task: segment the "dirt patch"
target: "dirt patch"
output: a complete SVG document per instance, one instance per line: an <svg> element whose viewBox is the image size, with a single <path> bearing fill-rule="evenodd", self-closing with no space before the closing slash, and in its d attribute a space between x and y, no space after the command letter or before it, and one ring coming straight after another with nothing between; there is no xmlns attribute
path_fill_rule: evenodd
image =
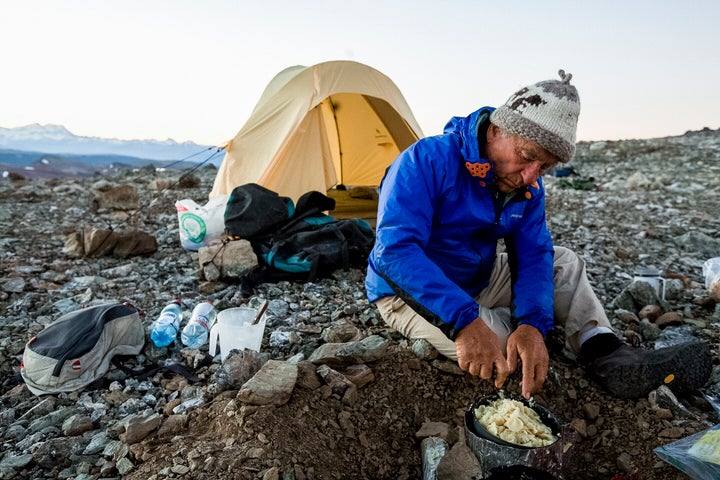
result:
<svg viewBox="0 0 720 480"><path fill-rule="evenodd" d="M359 390L357 402L349 406L325 387L312 390L296 388L289 402L281 406L244 406L234 399L234 392L225 392L206 408L190 412L189 429L177 437L156 435L135 448L137 456L146 460L126 478L145 479L159 473L173 477L173 469L199 479L220 478L254 479L261 478L330 479L422 479L420 440L414 435L425 421L445 422L461 432L464 413L474 399L492 391L491 384L469 375L455 375L437 367L442 364L419 360L408 348L397 345L386 357L370 365L376 379ZM555 412L563 423L584 422L583 436L575 434L576 443L566 455L563 470L564 478L609 479L615 475L624 475L628 478L658 479L687 478L658 458L652 451L659 443L667 442L668 421L661 418L646 401L625 401L611 398L594 384L585 380L582 369L571 362L554 359L544 393L535 398ZM696 421L683 421L678 433L688 435L707 427ZM690 399L691 409L701 416L711 413L707 403L696 397ZM507 387L511 390L518 390L516 374ZM587 411L598 411L591 420Z"/></svg>

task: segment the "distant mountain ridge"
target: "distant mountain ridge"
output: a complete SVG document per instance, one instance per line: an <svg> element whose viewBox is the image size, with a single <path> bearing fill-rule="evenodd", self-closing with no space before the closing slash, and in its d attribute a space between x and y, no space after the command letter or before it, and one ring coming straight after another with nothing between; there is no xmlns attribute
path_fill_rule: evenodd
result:
<svg viewBox="0 0 720 480"><path fill-rule="evenodd" d="M192 142L179 143L169 139L164 141L152 140L124 140L77 136L61 125L44 125L34 124L16 128L0 128L0 178L6 178L11 174L16 174L26 178L55 178L107 174L118 170L130 168L139 168L149 165L162 168L189 169L209 159L211 164L218 166L223 158L221 150L216 147L198 145Z"/></svg>
<svg viewBox="0 0 720 480"><path fill-rule="evenodd" d="M200 145L192 142L185 142L179 143L171 139L162 141L156 140L122 140L114 138L107 138L80 136L75 135L63 126L50 124L45 125L37 124L33 124L22 127L10 128L0 127L0 149L34 152L62 155L118 155L153 160L179 160L212 147Z"/></svg>

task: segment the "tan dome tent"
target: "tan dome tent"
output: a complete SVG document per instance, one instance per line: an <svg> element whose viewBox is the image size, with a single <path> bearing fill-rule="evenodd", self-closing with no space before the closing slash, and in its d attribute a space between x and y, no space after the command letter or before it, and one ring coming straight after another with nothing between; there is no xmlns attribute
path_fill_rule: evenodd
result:
<svg viewBox="0 0 720 480"><path fill-rule="evenodd" d="M297 66L284 69L269 83L246 123L226 147L227 152L217 174L210 197L230 193L234 187L253 182L296 200L304 193L313 190L324 192L339 184L350 186L375 186L379 184L386 168L400 152L423 135L408 105L397 87L387 76L368 66L353 61L331 61L309 67Z"/></svg>

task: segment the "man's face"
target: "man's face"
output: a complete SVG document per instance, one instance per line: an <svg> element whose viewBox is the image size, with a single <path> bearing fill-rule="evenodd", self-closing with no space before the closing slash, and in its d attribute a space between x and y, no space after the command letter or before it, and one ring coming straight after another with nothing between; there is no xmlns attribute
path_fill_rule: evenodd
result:
<svg viewBox="0 0 720 480"><path fill-rule="evenodd" d="M486 151L488 158L493 164L496 183L500 191L507 193L519 188L533 185L541 175L559 162L557 158L535 143L516 136L503 136L502 130L491 123L487 131L487 140Z"/></svg>

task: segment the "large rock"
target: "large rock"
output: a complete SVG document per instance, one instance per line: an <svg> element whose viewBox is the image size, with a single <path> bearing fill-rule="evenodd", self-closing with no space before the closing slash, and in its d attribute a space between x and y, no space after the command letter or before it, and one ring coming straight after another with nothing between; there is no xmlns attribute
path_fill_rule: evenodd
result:
<svg viewBox="0 0 720 480"><path fill-rule="evenodd" d="M483 471L480 463L471 450L464 442L457 442L442 458L439 463L437 470L437 480L461 480L465 479L470 480L478 478L482 475Z"/></svg>
<svg viewBox="0 0 720 480"><path fill-rule="evenodd" d="M611 305L616 309L621 309L637 313L644 307L650 305L654 305L662 303L653 287L648 283L640 281L634 281L621 291L619 295L612 301Z"/></svg>
<svg viewBox="0 0 720 480"><path fill-rule="evenodd" d="M260 370L257 374L242 386L237 395L237 399L242 402L254 405L265 405L269 404L278 405L283 405L290 399L297 377L298 372L297 365L282 361L273 360L269 360Z"/></svg>
<svg viewBox="0 0 720 480"><path fill-rule="evenodd" d="M157 413L151 414L153 415L133 417L127 424L125 432L120 434L119 437L123 442L129 445L142 441L145 438L153 431L159 427L162 422L163 417Z"/></svg>
<svg viewBox="0 0 720 480"><path fill-rule="evenodd" d="M354 403L357 397L357 387L348 379L342 374L326 365L322 365L317 368L317 372L331 389L333 393L339 396L345 404L350 404Z"/></svg>
<svg viewBox="0 0 720 480"><path fill-rule="evenodd" d="M83 256L104 256L112 253L118 242L120 235L115 231L104 229L98 229L91 226L85 226L82 231L83 251Z"/></svg>
<svg viewBox="0 0 720 480"><path fill-rule="evenodd" d="M122 258L127 258L132 256L147 255L157 251L157 242L154 236L137 230L132 230L126 233L120 233L107 229L100 229L87 225L80 230L66 236L62 252L71 257L97 257L111 255Z"/></svg>
<svg viewBox="0 0 720 480"><path fill-rule="evenodd" d="M386 339L377 335L372 335L358 342L338 343L331 343L323 344L314 351L308 360L316 364L324 364L334 368L338 368L355 364L365 363L378 360L385 354L390 342Z"/></svg>
<svg viewBox="0 0 720 480"><path fill-rule="evenodd" d="M222 367L217 370L215 374L215 378L218 384L225 388L239 388L255 375L269 359L269 355L265 353L256 352L252 350L246 349L240 352L232 351L223 362Z"/></svg>
<svg viewBox="0 0 720 480"><path fill-rule="evenodd" d="M114 256L122 258L127 258L133 256L145 255L153 253L157 250L157 242L154 236L140 231L134 230L121 235L113 251Z"/></svg>
<svg viewBox="0 0 720 480"><path fill-rule="evenodd" d="M97 192L93 201L93 207L96 209L119 210L134 210L139 208L139 195L136 187L129 185L124 185Z"/></svg>
<svg viewBox="0 0 720 480"><path fill-rule="evenodd" d="M202 269L204 278L210 281L218 280L220 278L239 278L249 273L258 266L258 261L250 243L246 240L241 239L223 243L219 242L213 243L205 247L200 248L198 252L198 260Z"/></svg>

